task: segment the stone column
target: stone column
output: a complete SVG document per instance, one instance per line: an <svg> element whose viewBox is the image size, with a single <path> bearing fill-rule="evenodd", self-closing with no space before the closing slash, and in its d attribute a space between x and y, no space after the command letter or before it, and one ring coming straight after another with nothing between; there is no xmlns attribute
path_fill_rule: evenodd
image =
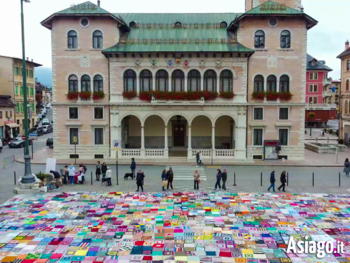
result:
<svg viewBox="0 0 350 263"><path fill-rule="evenodd" d="M188 82L187 75L185 75L184 80L184 91L187 92L188 88Z"/></svg>
<svg viewBox="0 0 350 263"><path fill-rule="evenodd" d="M216 91L217 92L221 91L220 90L220 79L221 78L217 77Z"/></svg>
<svg viewBox="0 0 350 263"><path fill-rule="evenodd" d="M192 135L191 126L188 126L188 159L191 159L192 157Z"/></svg>
<svg viewBox="0 0 350 263"><path fill-rule="evenodd" d="M153 76L152 81L152 90L155 91L156 89L156 76Z"/></svg>
<svg viewBox="0 0 350 263"><path fill-rule="evenodd" d="M204 89L204 76L201 76L200 90L203 91Z"/></svg>
<svg viewBox="0 0 350 263"><path fill-rule="evenodd" d="M247 149L246 142L246 129L247 125L246 120L246 108L242 105L240 108L239 106L237 120L235 130L236 128L235 137L235 159L237 159L241 160L246 159L246 153Z"/></svg>
<svg viewBox="0 0 350 263"><path fill-rule="evenodd" d="M140 80L139 75L137 75L137 79L136 84L137 86L136 89L138 95L140 92Z"/></svg>
<svg viewBox="0 0 350 263"><path fill-rule="evenodd" d="M212 149L215 150L215 126L212 126Z"/></svg>
<svg viewBox="0 0 350 263"><path fill-rule="evenodd" d="M118 140L119 140L120 144L121 144L121 130L119 120L119 112L115 110L111 110L110 115L111 113L111 121L110 125L111 135L110 139L111 153L111 158L115 159L116 158L117 150L116 152L113 148L113 141ZM119 146L121 147L123 146Z"/></svg>
<svg viewBox="0 0 350 263"><path fill-rule="evenodd" d="M172 91L172 84L171 79L172 81L171 76L172 75L169 75L168 82L168 91Z"/></svg>
<svg viewBox="0 0 350 263"><path fill-rule="evenodd" d="M165 132L164 137L165 137L164 141L165 139L164 153L164 157L167 158L169 157L168 152L169 152L168 145L168 128L169 127L165 126Z"/></svg>
<svg viewBox="0 0 350 263"><path fill-rule="evenodd" d="M144 131L144 127L142 124L141 129L141 157L142 159L145 158L145 138Z"/></svg>

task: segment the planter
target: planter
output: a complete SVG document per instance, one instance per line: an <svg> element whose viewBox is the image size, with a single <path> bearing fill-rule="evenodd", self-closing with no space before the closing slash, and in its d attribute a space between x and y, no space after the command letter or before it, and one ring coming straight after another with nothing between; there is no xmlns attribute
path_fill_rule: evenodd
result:
<svg viewBox="0 0 350 263"><path fill-rule="evenodd" d="M68 100L77 100L79 95L79 93L77 92L68 92L67 97Z"/></svg>
<svg viewBox="0 0 350 263"><path fill-rule="evenodd" d="M280 100L285 101L290 101L292 98L293 96L294 95L289 92L281 92L279 95Z"/></svg>
<svg viewBox="0 0 350 263"><path fill-rule="evenodd" d="M269 101L276 101L279 97L279 93L275 92L267 92L266 91L265 96L268 102Z"/></svg>
<svg viewBox="0 0 350 263"><path fill-rule="evenodd" d="M204 91L204 99L207 101L213 100L217 99L217 98L219 94L216 92L210 92L206 91L205 93Z"/></svg>
<svg viewBox="0 0 350 263"><path fill-rule="evenodd" d="M136 97L137 97L137 92L133 91L128 92L124 91L123 93L123 97L126 99L130 100Z"/></svg>
<svg viewBox="0 0 350 263"><path fill-rule="evenodd" d="M99 100L104 98L105 97L105 93L102 91L97 91L99 92L94 92L93 95L93 100Z"/></svg>
<svg viewBox="0 0 350 263"><path fill-rule="evenodd" d="M152 92L140 92L139 97L140 100L143 101L151 101L152 99Z"/></svg>
<svg viewBox="0 0 350 263"><path fill-rule="evenodd" d="M91 98L91 93L90 91L86 91L84 92L80 92L79 95L80 99L85 100L90 100Z"/></svg>
<svg viewBox="0 0 350 263"><path fill-rule="evenodd" d="M265 97L265 93L263 92L253 92L252 97L255 101L256 100L263 101Z"/></svg>
<svg viewBox="0 0 350 263"><path fill-rule="evenodd" d="M221 92L219 96L220 98L227 99L233 99L235 96L236 95L232 92Z"/></svg>

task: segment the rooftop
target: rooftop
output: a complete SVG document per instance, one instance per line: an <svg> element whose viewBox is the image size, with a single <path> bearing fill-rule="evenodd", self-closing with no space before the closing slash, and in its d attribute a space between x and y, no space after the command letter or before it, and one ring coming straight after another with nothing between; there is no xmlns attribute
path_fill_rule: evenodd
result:
<svg viewBox="0 0 350 263"><path fill-rule="evenodd" d="M33 61L27 60L26 59L26 63L30 63L34 65L34 67L40 67L43 65L38 63L37 63ZM14 59L22 61L22 58L13 57L9 56L0 55L0 59L1 57L5 58Z"/></svg>
<svg viewBox="0 0 350 263"><path fill-rule="evenodd" d="M321 60L320 61L308 54L307 55L307 70L318 70L333 71L332 69L327 66L326 67L325 61ZM312 61L315 61L315 65L312 65Z"/></svg>

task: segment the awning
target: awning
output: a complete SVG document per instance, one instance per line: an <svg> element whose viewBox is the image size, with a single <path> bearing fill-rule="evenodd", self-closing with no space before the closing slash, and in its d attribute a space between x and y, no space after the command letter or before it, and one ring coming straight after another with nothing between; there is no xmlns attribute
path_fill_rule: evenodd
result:
<svg viewBox="0 0 350 263"><path fill-rule="evenodd" d="M10 123L5 125L11 128L15 128L20 127L18 124L14 123Z"/></svg>

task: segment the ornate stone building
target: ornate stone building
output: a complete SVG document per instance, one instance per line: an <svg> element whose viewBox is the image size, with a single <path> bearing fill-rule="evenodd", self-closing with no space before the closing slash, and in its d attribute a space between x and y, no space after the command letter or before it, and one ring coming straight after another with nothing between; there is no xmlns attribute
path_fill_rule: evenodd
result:
<svg viewBox="0 0 350 263"><path fill-rule="evenodd" d="M280 155L285 158L297 160L304 157L304 131L307 30L318 23L302 11L300 0L281 0L275 1L254 0L246 2L246 13L172 14L112 14L90 1L53 14L41 23L52 31L54 130L55 158L74 158L74 136L78 139L77 154L80 159L115 158L116 152L111 149L115 142L120 142L122 150L118 152L119 158L164 161L172 160L194 161L196 151L201 151L204 159L225 162L265 158L264 140L278 141L282 148Z"/></svg>

